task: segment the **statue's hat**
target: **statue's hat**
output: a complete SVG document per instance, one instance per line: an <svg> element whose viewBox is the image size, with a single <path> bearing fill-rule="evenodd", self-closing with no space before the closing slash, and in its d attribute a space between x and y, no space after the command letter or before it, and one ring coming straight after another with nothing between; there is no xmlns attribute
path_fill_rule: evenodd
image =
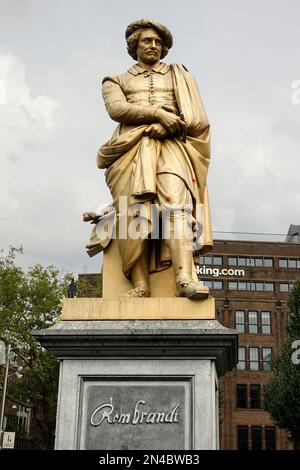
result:
<svg viewBox="0 0 300 470"><path fill-rule="evenodd" d="M141 19L133 22L128 25L126 29L125 35L126 39L134 32L139 29L154 29L160 35L166 46L169 50L173 44L173 38L171 33L167 27L156 21L149 19Z"/></svg>

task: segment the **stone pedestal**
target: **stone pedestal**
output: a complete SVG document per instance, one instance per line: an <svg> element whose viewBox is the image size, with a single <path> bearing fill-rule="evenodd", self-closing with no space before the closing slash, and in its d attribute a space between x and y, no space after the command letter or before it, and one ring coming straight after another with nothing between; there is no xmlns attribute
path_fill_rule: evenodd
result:
<svg viewBox="0 0 300 470"><path fill-rule="evenodd" d="M170 309L168 319L151 318L151 311L143 304L144 320L134 319L137 311L129 313L134 306L121 307L121 301L113 305L97 304L95 299L71 299L65 303L62 320L47 330L33 332L41 344L61 360L56 437L56 448L61 449L126 450L185 450L218 449L218 377L235 367L236 363L237 338L236 330L227 329L214 319L197 318L196 309L205 316L201 301L195 302L185 299L173 298L173 317ZM117 307L125 313L122 320L113 320ZM189 316L185 319L183 309L187 305L196 310ZM209 317L212 300L205 300ZM86 319L88 315L84 312L87 308L93 315L93 320ZM145 300L164 301L161 299L141 299ZM178 305L174 303L181 300L186 301Z"/></svg>

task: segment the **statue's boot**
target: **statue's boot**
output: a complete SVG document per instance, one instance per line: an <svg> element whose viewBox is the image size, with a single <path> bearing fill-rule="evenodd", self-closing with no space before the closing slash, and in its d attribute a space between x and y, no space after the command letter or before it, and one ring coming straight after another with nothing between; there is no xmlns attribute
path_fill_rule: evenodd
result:
<svg viewBox="0 0 300 470"><path fill-rule="evenodd" d="M183 278L185 277L181 277L177 279L176 280L176 284L179 294L179 296L186 297L192 299L204 299L208 297L209 293L209 289L205 286L194 280L189 277Z"/></svg>
<svg viewBox="0 0 300 470"><path fill-rule="evenodd" d="M120 297L131 298L137 298L150 297L151 294L149 289L147 285L143 284L145 285L136 286L128 292L125 294L120 296Z"/></svg>
<svg viewBox="0 0 300 470"><path fill-rule="evenodd" d="M133 298L137 298L150 297L151 295L149 284L149 251L148 240L144 240L144 245L142 254L133 267L131 273L131 280L133 285L133 289L132 289L121 297Z"/></svg>
<svg viewBox="0 0 300 470"><path fill-rule="evenodd" d="M209 289L198 281L195 275L195 269L192 249L189 249L190 245L188 240L184 239L176 239L172 237L172 223L171 226L171 234L170 239L166 239L165 241L170 251L171 256L176 278L176 286L178 291L178 295L192 299L203 299L208 297L209 293Z"/></svg>

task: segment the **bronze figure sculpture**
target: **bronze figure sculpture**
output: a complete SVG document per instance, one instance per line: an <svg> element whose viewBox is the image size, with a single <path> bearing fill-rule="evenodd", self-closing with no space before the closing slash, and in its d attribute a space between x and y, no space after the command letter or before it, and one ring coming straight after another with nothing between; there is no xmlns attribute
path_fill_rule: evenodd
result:
<svg viewBox="0 0 300 470"><path fill-rule="evenodd" d="M210 125L194 78L183 65L177 64L168 65L161 61L173 44L172 34L166 27L153 20L143 19L130 23L125 32L128 52L136 62L126 73L103 78L102 93L108 114L118 125L110 140L102 146L98 152L97 163L99 168L106 169L105 177L113 199L117 230L124 218L127 227L138 217L147 222L147 230L143 237L117 237L123 273L132 283L132 289L127 293L127 297L147 297L151 295L149 284L149 273L156 272L173 265L178 295L194 299L207 297L209 290L194 278L194 253L204 253L212 247L212 240L206 180L210 156ZM165 226L166 231L154 239L150 236L154 232L153 203L158 207L159 215L167 214ZM181 233L191 232L193 247L186 236L176 237L175 233L179 226ZM127 205L120 204L120 197L127 196ZM135 209L142 206L142 213ZM86 220L93 219L86 214Z"/></svg>

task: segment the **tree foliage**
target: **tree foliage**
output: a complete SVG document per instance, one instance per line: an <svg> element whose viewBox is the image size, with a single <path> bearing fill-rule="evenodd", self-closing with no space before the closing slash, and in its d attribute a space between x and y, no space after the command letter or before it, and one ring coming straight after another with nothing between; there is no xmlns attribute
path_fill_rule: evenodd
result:
<svg viewBox="0 0 300 470"><path fill-rule="evenodd" d="M53 444L58 380L58 360L51 354L43 349L31 333L33 329L44 329L50 327L57 319L61 311L62 300L69 278L60 279L59 270L53 266L45 267L37 264L25 271L20 267L16 265L16 256L22 253L22 249L11 248L8 253L0 252L0 337L6 344L10 344L15 356L13 362L22 372L22 379L9 379L8 398L12 403L18 403L31 408L31 413L33 426L31 436L34 447L42 449L51 448Z"/></svg>
<svg viewBox="0 0 300 470"><path fill-rule="evenodd" d="M295 357L295 350L292 346L295 340L300 340L300 281L296 281L289 296L288 304L289 314L287 329L287 337L280 350L273 362L273 368L274 372L271 378L265 387L264 393L265 403L265 408L271 415L277 425L288 430L295 447L300 449L300 364L292 361L292 357Z"/></svg>

